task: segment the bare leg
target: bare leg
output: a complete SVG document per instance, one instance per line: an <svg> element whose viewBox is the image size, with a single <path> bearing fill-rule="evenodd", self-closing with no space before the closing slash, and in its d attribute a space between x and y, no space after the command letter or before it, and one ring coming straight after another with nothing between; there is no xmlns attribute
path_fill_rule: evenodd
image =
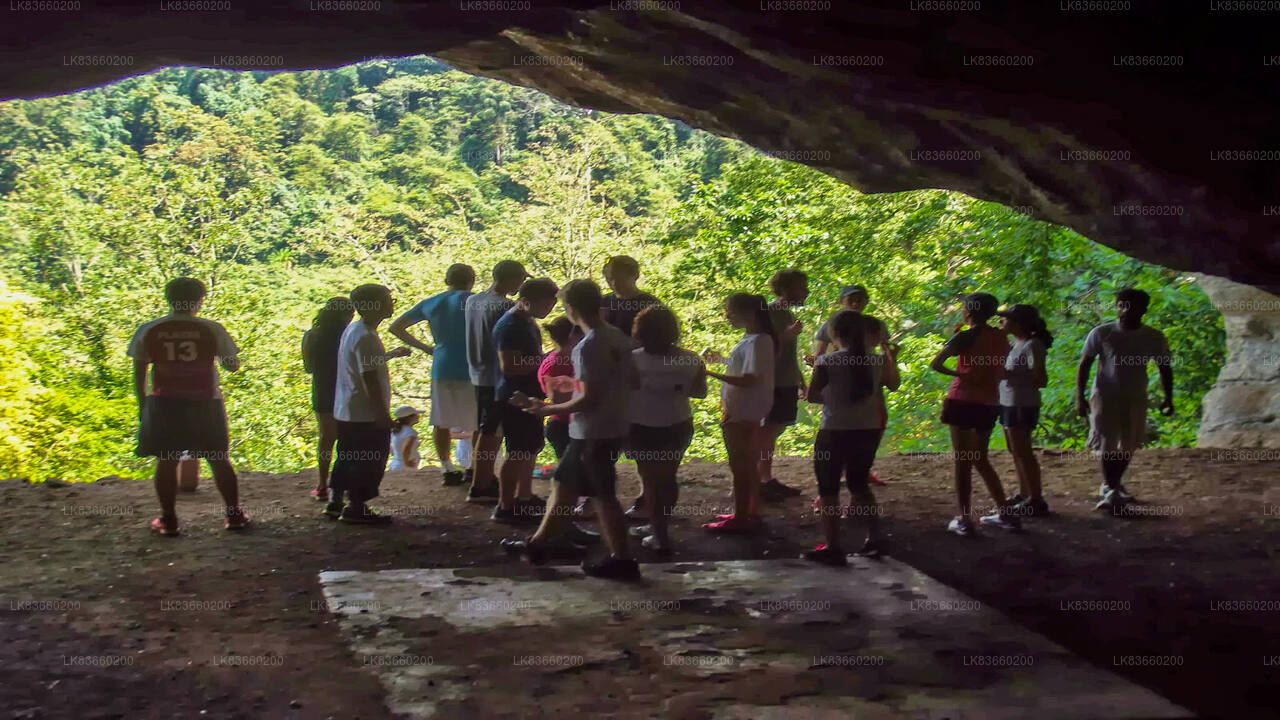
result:
<svg viewBox="0 0 1280 720"><path fill-rule="evenodd" d="M210 458L208 461L218 490L223 499L227 514L239 507L238 488L238 483L234 468L229 460L225 458Z"/></svg>
<svg viewBox="0 0 1280 720"><path fill-rule="evenodd" d="M1020 490L1024 497L1040 500L1042 496L1041 477L1039 462L1035 455L1030 431L1023 429L1006 429L1006 438L1018 469Z"/></svg>
<svg viewBox="0 0 1280 720"><path fill-rule="evenodd" d="M972 463L970 459L971 446L974 442L968 437L972 431L954 426L949 426L953 449L954 467L954 479L957 502L958 514L968 519L971 514L972 471Z"/></svg>
<svg viewBox="0 0 1280 720"><path fill-rule="evenodd" d="M755 431L756 427L747 422L724 422L721 427L728 455L733 486L734 516L748 518L758 513L758 471L755 463L757 446Z"/></svg>
<svg viewBox="0 0 1280 720"><path fill-rule="evenodd" d="M535 458L530 453L521 451L514 454L509 453L500 470L499 481L499 503L501 507L508 508L512 506L517 495L517 488L522 485L527 487L530 483ZM528 491L522 497L528 497Z"/></svg>
<svg viewBox="0 0 1280 720"><path fill-rule="evenodd" d="M437 455L442 465L442 471L447 472L453 470L451 459L451 429L446 427L434 426L432 433L433 445Z"/></svg>
<svg viewBox="0 0 1280 720"><path fill-rule="evenodd" d="M157 459L157 463L154 478L154 484L162 512L162 516L167 520L176 520L177 471L179 460L175 459Z"/></svg>
<svg viewBox="0 0 1280 720"><path fill-rule="evenodd" d="M781 425L768 424L760 427L760 454L756 462L756 466L760 483L768 483L772 478L772 471L773 459L776 448L776 441L786 427Z"/></svg>
<svg viewBox="0 0 1280 720"><path fill-rule="evenodd" d="M332 413L323 413L317 412L316 416L319 430L318 439L318 481L317 490L326 491L331 470L333 449L337 436L337 428L336 421Z"/></svg>
<svg viewBox="0 0 1280 720"><path fill-rule="evenodd" d="M973 467L982 477L982 482L987 484L987 492L991 493L991 500L996 501L996 512L1006 512L1009 499L1005 497L1005 486L1000 481L1000 475L996 474L996 469L991 467L991 460L987 455L987 448L982 446L981 438L975 437L977 441L977 449L978 459L973 461Z"/></svg>
<svg viewBox="0 0 1280 720"><path fill-rule="evenodd" d="M497 479L494 473L497 456L501 442L501 434L494 434L478 433L478 440L474 446L472 465L473 469L472 488L488 488L493 486Z"/></svg>
<svg viewBox="0 0 1280 720"><path fill-rule="evenodd" d="M571 513L578 496L577 487L565 487L563 483L553 480L546 505L546 509L539 526L531 538L532 542L539 543L561 537L563 533L563 524Z"/></svg>
<svg viewBox="0 0 1280 720"><path fill-rule="evenodd" d="M626 524L622 508L615 495L604 497L595 497L598 526L601 531L602 538L611 554L622 559L630 559L631 555L626 538Z"/></svg>
<svg viewBox="0 0 1280 720"><path fill-rule="evenodd" d="M669 544L669 520L677 498L676 474L678 470L678 463L670 462L641 462L636 465L642 480L646 501L646 509L654 534L663 545Z"/></svg>

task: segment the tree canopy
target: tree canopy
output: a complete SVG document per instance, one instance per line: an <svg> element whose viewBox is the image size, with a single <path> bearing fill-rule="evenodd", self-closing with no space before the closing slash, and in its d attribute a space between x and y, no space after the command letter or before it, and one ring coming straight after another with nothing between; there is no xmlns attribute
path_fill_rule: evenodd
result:
<svg viewBox="0 0 1280 720"><path fill-rule="evenodd" d="M243 372L223 376L235 462L245 469L288 471L314 464L314 430L297 342L322 302L365 281L392 287L399 309L442 290L444 269L455 261L474 265L482 282L494 261L508 256L557 281L599 275L604 257L625 252L642 261L641 285L667 302L683 320L686 346L728 348L736 340L719 312L725 294L739 290L766 293L771 273L789 265L809 272L813 293L802 317L808 335L833 310L840 285L856 281L872 289L870 310L901 335L904 386L892 396L884 451L942 450L947 436L935 418L947 379L927 371L927 363L958 321L957 296L978 289L1041 308L1055 334L1040 442L1050 446L1081 447L1085 428L1071 409L1072 373L1086 331L1110 315L1111 291L1136 283L1154 295L1150 323L1166 331L1177 359L1178 416L1152 418L1157 445L1191 445L1201 399L1216 377L1224 355L1222 321L1190 277L1127 258L1066 229L1034 220L1002 206L939 190L868 196L811 169L765 156L745 146L656 116L614 115L566 106L538 92L460 73L426 57L368 62L335 70L279 73L172 68L71 95L0 105L0 476L91 480L107 474L142 475L147 464L132 455L137 421L126 345L137 325L164 313L161 287L180 273L201 278L211 290L202 314L225 324L242 349ZM416 354L391 365L396 400L419 401L429 389L429 358ZM722 460L712 398L699 405L694 455ZM782 437L782 452L807 453L818 413L806 410L799 426Z"/></svg>

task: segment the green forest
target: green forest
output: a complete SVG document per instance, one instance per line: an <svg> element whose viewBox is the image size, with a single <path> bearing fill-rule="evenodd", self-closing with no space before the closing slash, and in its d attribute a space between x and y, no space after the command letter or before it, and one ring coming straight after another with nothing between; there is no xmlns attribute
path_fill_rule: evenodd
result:
<svg viewBox="0 0 1280 720"><path fill-rule="evenodd" d="M1175 356L1177 415L1152 415L1154 445L1193 445L1201 398L1215 380L1225 353L1221 319L1191 277L1125 257L1070 231L958 193L933 190L884 195L862 194L819 172L657 116L615 115L568 106L538 92L464 74L427 57L412 57L320 71L268 73L172 68L75 94L0 104L0 477L86 481L109 475L145 477L149 464L133 456L137 416L126 344L137 326L166 312L161 288L170 277L193 274L211 289L202 314L224 324L241 347L242 372L223 375L234 461L243 470L290 472L314 466L314 427L299 340L324 299L368 281L389 285L400 309L443 289L443 271L451 262L471 263L483 277L497 259L512 258L557 281L600 276L604 257L628 253L642 262L641 287L663 299L682 318L686 347L729 350L736 338L719 311L724 297L734 291L766 293L772 272L791 265L810 273L812 296L800 314L807 336L835 308L839 286L856 281L873 293L868 312L884 319L902 344L903 387L889 398L890 425L881 452L942 451L948 439L936 416L949 379L926 368L959 319L959 294L979 290L1040 307L1056 336L1038 445L1082 448L1086 429L1071 407L1074 368L1087 329L1110 318L1113 290L1132 283L1153 294L1148 323L1167 332ZM427 403L430 357L419 354L392 362L393 403ZM699 406L693 456L723 460L713 394ZM819 414L810 405L779 443L783 455L807 454Z"/></svg>

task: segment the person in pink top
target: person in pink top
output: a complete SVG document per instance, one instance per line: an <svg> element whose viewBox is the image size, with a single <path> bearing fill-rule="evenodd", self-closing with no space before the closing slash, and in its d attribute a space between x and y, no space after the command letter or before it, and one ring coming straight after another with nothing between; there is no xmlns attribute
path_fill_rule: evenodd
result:
<svg viewBox="0 0 1280 720"><path fill-rule="evenodd" d="M537 379L545 394L554 403L564 402L572 398L576 385L573 376L571 352L578 339L572 332L574 326L567 317L561 316L542 326L555 345L555 349L545 355L537 371ZM545 436L554 451L557 461L561 460L569 441L568 429L570 418L568 413L550 416L545 428ZM542 475L549 476L548 468L542 468Z"/></svg>
<svg viewBox="0 0 1280 720"><path fill-rule="evenodd" d="M988 293L972 293L964 297L962 307L963 321L967 328L956 333L931 362L931 369L954 378L942 408L941 421L949 426L954 454L954 469L959 515L949 522L947 530L961 536L973 535L974 529L971 517L972 472L975 468L983 479L996 505L996 512L980 518L981 524L1011 530L1020 529L1020 521L1009 513L1001 481L988 458L989 439L1000 412L999 385L1004 375L1004 366L1010 347L1004 332L988 325L987 321L997 314L998 300ZM949 369L944 362L951 357L956 357L956 370Z"/></svg>

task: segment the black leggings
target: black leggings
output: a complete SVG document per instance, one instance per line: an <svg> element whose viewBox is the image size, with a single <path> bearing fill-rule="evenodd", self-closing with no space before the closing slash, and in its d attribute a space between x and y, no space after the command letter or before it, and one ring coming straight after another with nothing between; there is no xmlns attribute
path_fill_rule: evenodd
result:
<svg viewBox="0 0 1280 720"><path fill-rule="evenodd" d="M853 430L834 430L822 429L817 432L814 449L814 467L820 495L835 495L839 494L841 477L845 476L850 491L855 493L868 487L868 477L883 433L883 429Z"/></svg>

